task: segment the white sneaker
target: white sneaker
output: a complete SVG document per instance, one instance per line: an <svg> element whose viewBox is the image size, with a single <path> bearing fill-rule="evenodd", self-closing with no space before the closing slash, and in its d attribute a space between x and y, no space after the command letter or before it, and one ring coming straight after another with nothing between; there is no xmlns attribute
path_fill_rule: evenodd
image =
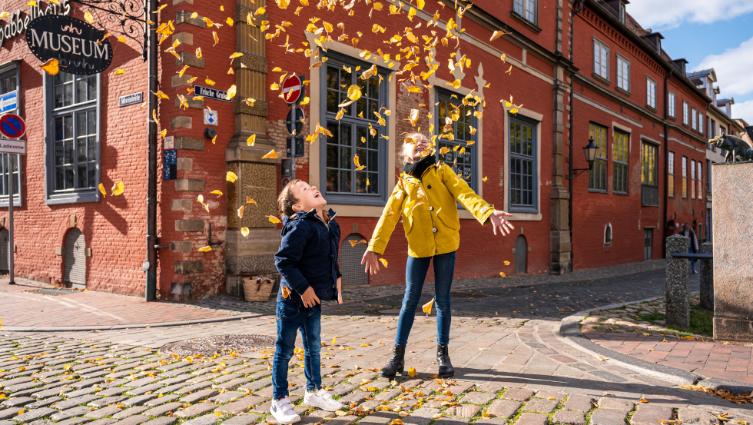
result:
<svg viewBox="0 0 753 425"><path fill-rule="evenodd" d="M295 412L288 397L278 400L273 400L270 408L270 412L278 424L290 424L298 422L301 420L300 416Z"/></svg>
<svg viewBox="0 0 753 425"><path fill-rule="evenodd" d="M334 412L343 408L343 404L332 398L332 395L328 392L322 389L315 392L306 391L304 397L304 404L312 407L316 407L326 411Z"/></svg>

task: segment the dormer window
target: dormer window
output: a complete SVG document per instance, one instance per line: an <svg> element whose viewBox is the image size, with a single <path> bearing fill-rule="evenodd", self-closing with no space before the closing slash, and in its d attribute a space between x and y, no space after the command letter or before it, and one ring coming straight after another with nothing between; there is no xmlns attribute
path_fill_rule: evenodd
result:
<svg viewBox="0 0 753 425"><path fill-rule="evenodd" d="M625 10L625 4L623 1L619 1L618 8L618 17L619 21L623 24L625 24L626 11Z"/></svg>

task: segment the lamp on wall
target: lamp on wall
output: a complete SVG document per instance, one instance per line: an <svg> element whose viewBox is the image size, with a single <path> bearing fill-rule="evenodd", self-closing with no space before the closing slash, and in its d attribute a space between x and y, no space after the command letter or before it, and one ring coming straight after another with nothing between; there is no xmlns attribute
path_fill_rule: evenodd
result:
<svg viewBox="0 0 753 425"><path fill-rule="evenodd" d="M583 147L583 151L585 159L588 164L588 168L575 169L571 170L576 174L580 172L587 171L591 170L594 160L595 160L598 147L595 143L592 137L589 137L588 143Z"/></svg>

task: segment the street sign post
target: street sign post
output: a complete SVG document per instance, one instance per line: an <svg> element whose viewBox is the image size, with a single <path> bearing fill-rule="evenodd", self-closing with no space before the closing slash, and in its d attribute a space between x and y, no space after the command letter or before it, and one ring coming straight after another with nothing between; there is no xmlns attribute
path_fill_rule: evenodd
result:
<svg viewBox="0 0 753 425"><path fill-rule="evenodd" d="M295 180L296 168L296 158L298 155L295 141L297 136L303 127L303 110L296 104L302 99L304 86L302 78L295 74L285 78L282 84L282 94L283 98L291 107L286 121L286 125L289 132L293 139L289 155L290 161L290 178Z"/></svg>
<svg viewBox="0 0 753 425"><path fill-rule="evenodd" d="M8 209L9 225L8 230L9 238L8 243L9 285L15 285L14 262L14 253L15 249L14 238L14 172L20 160L19 154L26 154L26 143L22 140L8 140L0 139L0 152L5 153L4 157L7 173L8 201ZM0 119L0 134L9 139L17 139L23 137L26 131L26 124L21 116L14 114L4 114Z"/></svg>

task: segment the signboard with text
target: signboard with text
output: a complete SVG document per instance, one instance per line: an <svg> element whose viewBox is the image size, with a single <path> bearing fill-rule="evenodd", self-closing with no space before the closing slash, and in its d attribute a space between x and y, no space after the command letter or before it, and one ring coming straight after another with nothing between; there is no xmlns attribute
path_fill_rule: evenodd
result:
<svg viewBox="0 0 753 425"><path fill-rule="evenodd" d="M29 23L26 33L27 44L34 55L42 62L46 62L52 59L58 59L60 70L77 75L89 75L99 73L108 68L113 58L113 50L110 41L106 39L104 32L81 20L67 16L57 15L45 15L37 18Z"/></svg>
<svg viewBox="0 0 753 425"><path fill-rule="evenodd" d="M194 94L197 96L201 96L205 98L226 101L230 101L225 91L220 90L209 87L199 86L201 85L194 85Z"/></svg>

